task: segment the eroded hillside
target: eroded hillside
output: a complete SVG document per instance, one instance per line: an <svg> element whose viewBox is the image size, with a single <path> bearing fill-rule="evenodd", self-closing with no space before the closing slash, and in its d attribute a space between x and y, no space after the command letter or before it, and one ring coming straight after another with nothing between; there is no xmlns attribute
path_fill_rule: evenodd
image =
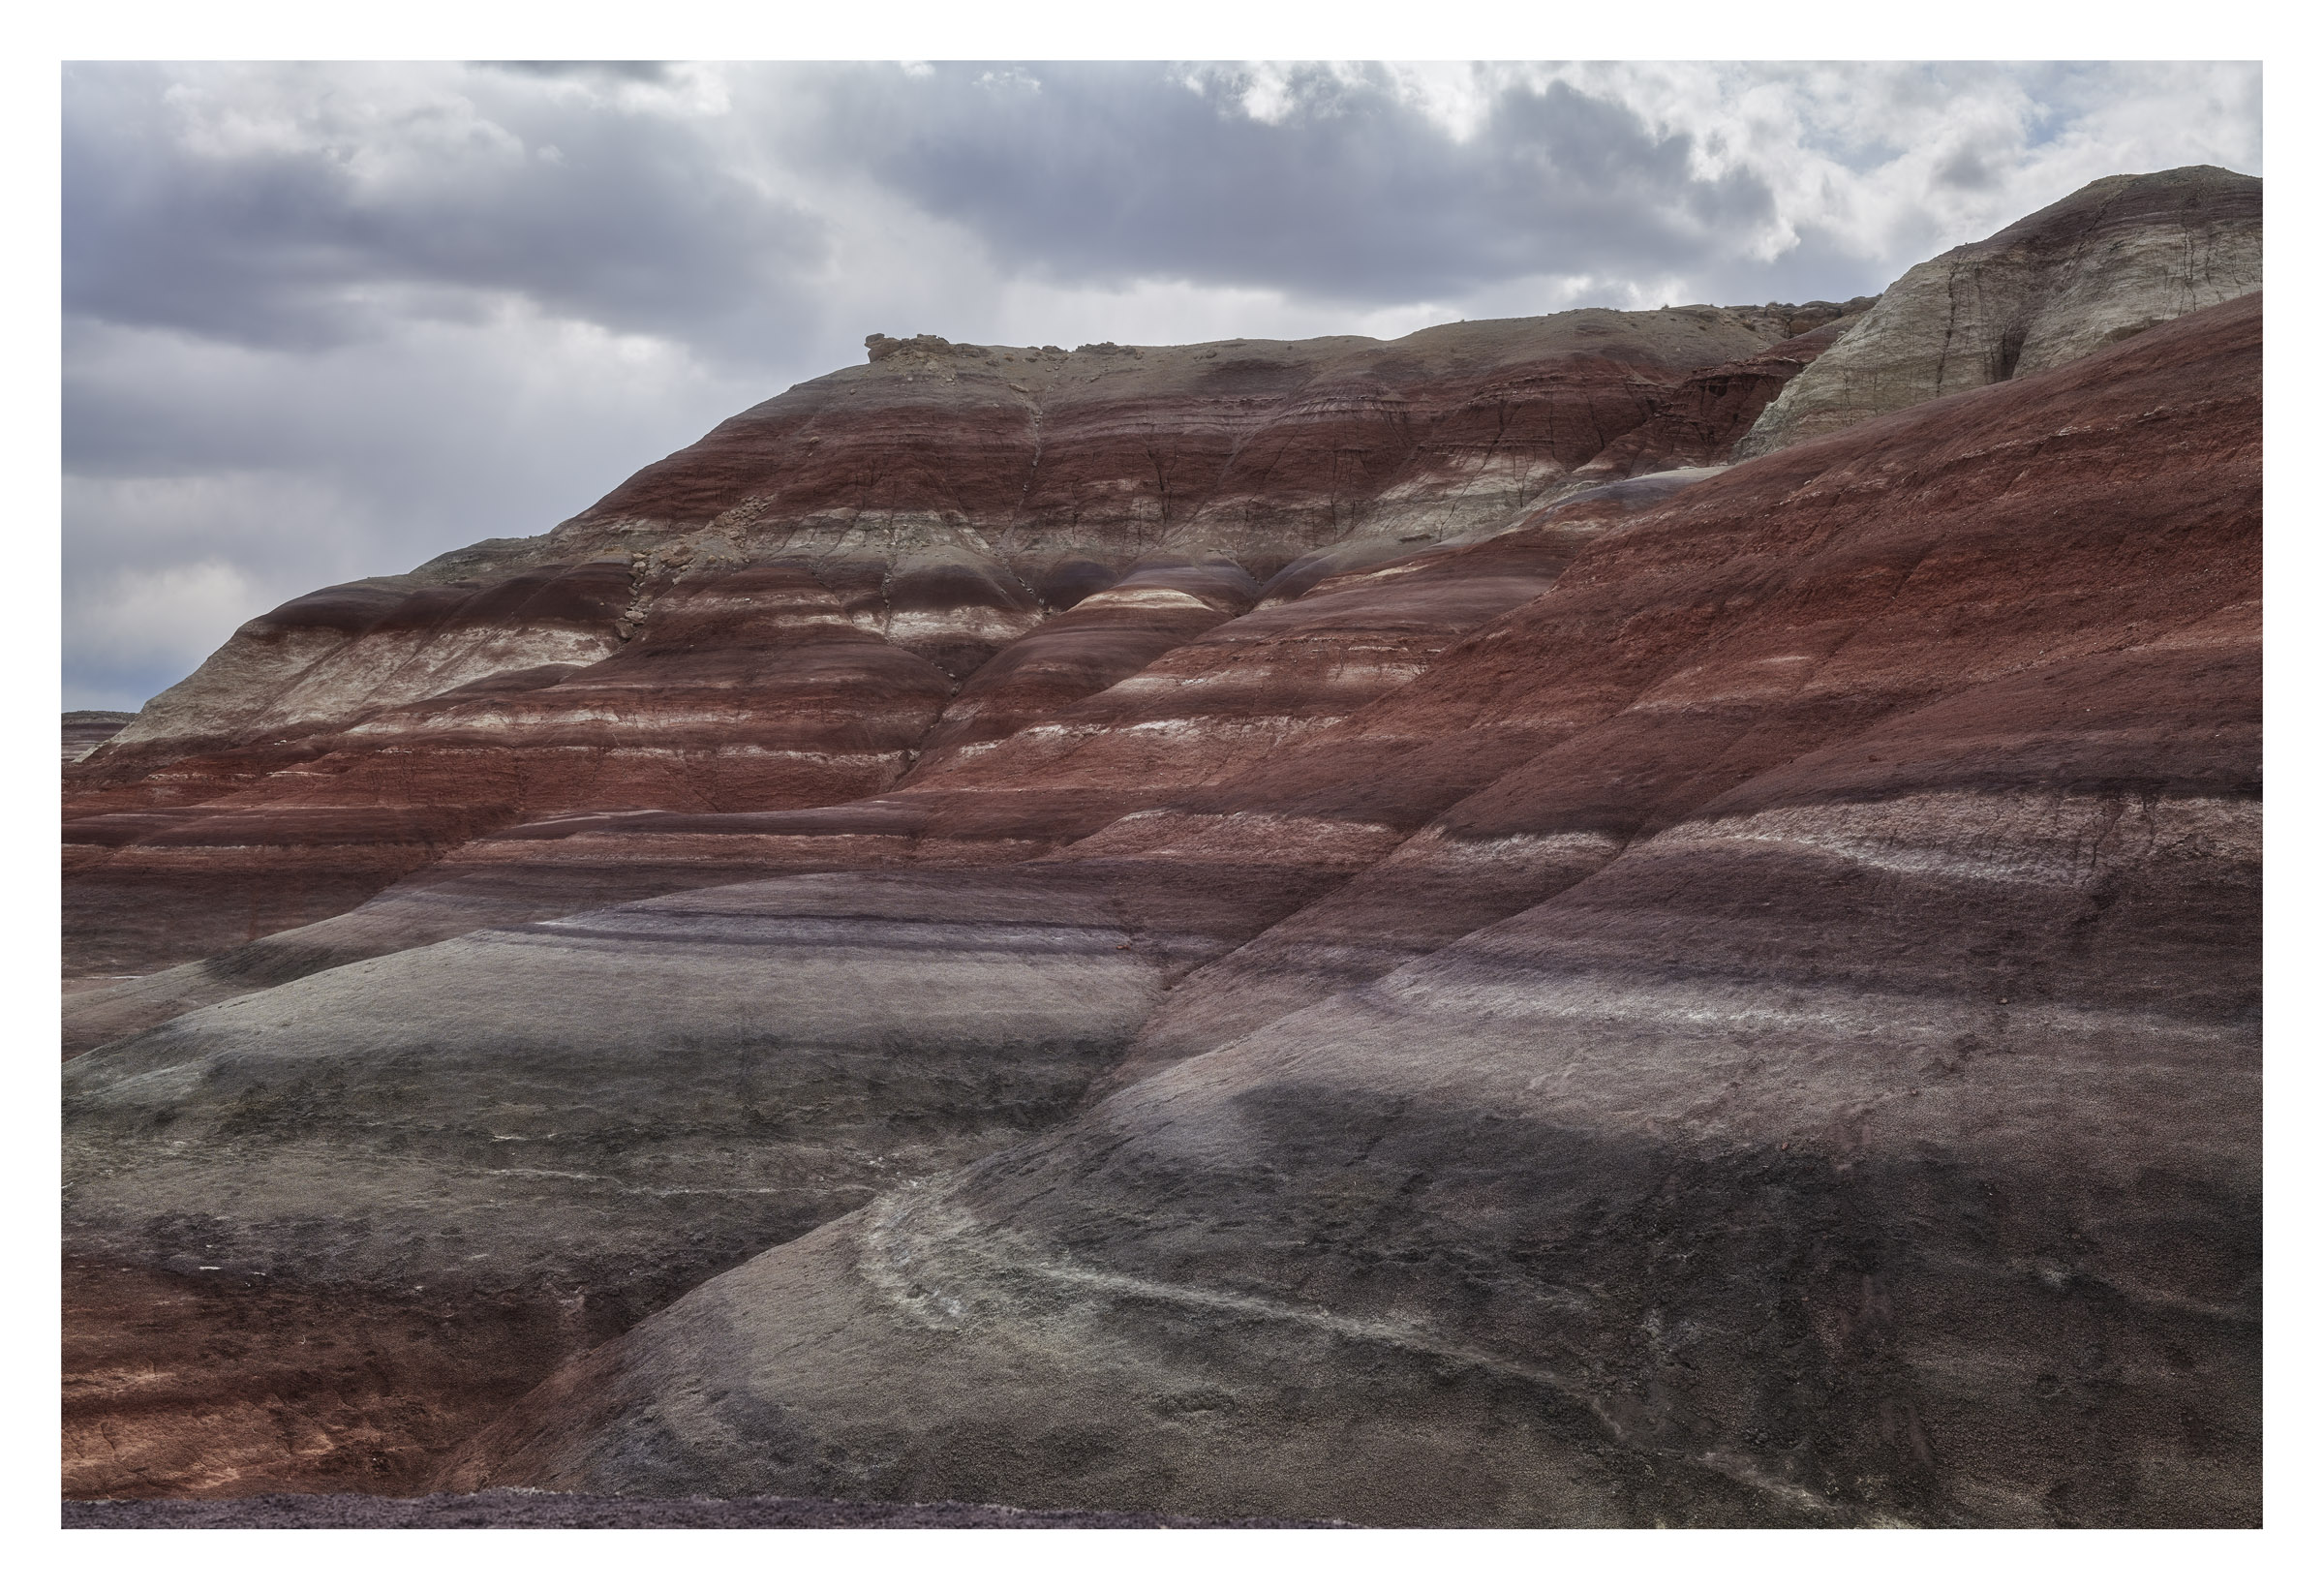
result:
<svg viewBox="0 0 2324 1590"><path fill-rule="evenodd" d="M527 1486L653 1496L776 1494L1390 1523L2228 1523L2258 1513L2259 293L2155 310L2162 228L2256 242L2257 182L2201 170L2113 180L1963 253L2115 248L2116 274L2042 266L2049 341L1972 381L1807 426L1801 392L1826 367L1905 364L1954 326L1865 302L1468 322L1402 339L1057 352L873 338L869 361L747 412L554 531L289 603L68 771L68 970L111 981L67 1000L68 1493L107 1496Z"/></svg>

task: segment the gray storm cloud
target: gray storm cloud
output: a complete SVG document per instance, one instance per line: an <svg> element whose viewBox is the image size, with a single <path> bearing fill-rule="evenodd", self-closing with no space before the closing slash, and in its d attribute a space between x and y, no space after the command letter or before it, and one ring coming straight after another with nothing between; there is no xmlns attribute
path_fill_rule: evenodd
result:
<svg viewBox="0 0 2324 1590"><path fill-rule="evenodd" d="M823 260L825 224L719 158L688 120L594 98L577 103L534 89L532 74L482 74L459 95L375 94L394 69L348 69L347 94L297 91L317 84L306 72L189 82L160 68L76 71L66 96L63 242L66 313L260 346L314 348L380 334L399 319L477 313L473 297L516 292L547 312L631 330L693 337L774 298ZM262 93L269 102L258 114L236 114Z"/></svg>
<svg viewBox="0 0 2324 1590"><path fill-rule="evenodd" d="M1720 256L1722 229L1771 215L1774 196L1754 171L1695 174L1689 133L1655 130L1631 107L1558 83L1508 86L1490 95L1481 127L1464 139L1431 119L1383 70L1296 69L1285 75L1278 113L1263 121L1244 110L1244 79L1221 71L1176 79L1144 67L1099 66L1032 77L979 67L940 68L922 80L853 70L819 84L814 158L860 171L933 215L964 225L1002 266L1059 281L1119 281L1162 273L1218 285L1260 285L1354 303L1437 298L1514 276L1697 268Z"/></svg>
<svg viewBox="0 0 2324 1590"><path fill-rule="evenodd" d="M2107 172L2205 162L2260 171L2257 66L1669 66L689 65L502 63L398 67L71 65L64 76L65 706L135 706L187 672L245 617L323 582L409 567L452 545L545 529L740 407L844 362L872 328L998 342L1181 341L1232 335L1395 334L1448 319L1606 304L1850 296Z"/></svg>

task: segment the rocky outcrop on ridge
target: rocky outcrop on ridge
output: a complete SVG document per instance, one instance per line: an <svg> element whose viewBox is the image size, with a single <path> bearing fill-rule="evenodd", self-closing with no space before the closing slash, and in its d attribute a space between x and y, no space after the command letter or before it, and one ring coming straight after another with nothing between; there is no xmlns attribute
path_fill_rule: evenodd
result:
<svg viewBox="0 0 2324 1590"><path fill-rule="evenodd" d="M114 823L117 902L190 900L199 868L124 860L177 846L301 876L331 835L412 835L397 881L348 908L68 1002L68 1488L86 1497L532 1488L645 1498L788 1495L1367 1523L2231 1523L2257 1518L2259 326L2255 292L2051 368L1907 409L1724 471L1716 455L1853 305L1501 324L1535 392L1613 391L1591 334L1758 339L1741 352L1624 366L1639 418L1473 504L1418 443L1351 507L1314 488L1347 412L1279 448L1283 511L1214 511L1102 487L1135 402L1042 461L1083 515L993 534L972 562L960 507L818 519L816 472L989 469L992 368L1046 360L1045 431L1111 381L1158 406L1195 350L1004 351L893 338L820 409L789 393L541 540L472 549L379 597L411 619L299 688L356 716L277 735L186 691L181 756L158 734L68 780L83 825ZM494 635L491 599L516 660L595 635L604 657L397 700L396 668L455 680ZM1467 325L1409 352L1456 363L1472 397L1509 369ZM1298 345L1330 382L1402 345ZM1296 425L1281 396L1251 405L1240 443ZM245 629L250 658L304 623Z"/></svg>
<svg viewBox="0 0 2324 1590"><path fill-rule="evenodd" d="M1790 383L1733 449L1737 459L1753 457L1930 399L2055 367L2186 314L2258 290L2262 281L2261 180L2213 167L2189 167L2161 172L2103 178L1982 241L1956 248L1905 273L1805 380Z"/></svg>

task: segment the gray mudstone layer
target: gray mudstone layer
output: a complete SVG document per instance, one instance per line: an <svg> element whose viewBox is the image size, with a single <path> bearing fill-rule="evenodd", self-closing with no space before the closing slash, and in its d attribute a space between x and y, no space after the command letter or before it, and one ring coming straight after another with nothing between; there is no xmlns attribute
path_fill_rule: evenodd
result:
<svg viewBox="0 0 2324 1590"><path fill-rule="evenodd" d="M2261 180L2214 167L2190 167L2160 172L2104 178L1984 240L1955 249L1908 270L1850 332L1785 387L1733 450L1739 462L1921 402L2056 367L2170 320L2259 290L2262 285Z"/></svg>

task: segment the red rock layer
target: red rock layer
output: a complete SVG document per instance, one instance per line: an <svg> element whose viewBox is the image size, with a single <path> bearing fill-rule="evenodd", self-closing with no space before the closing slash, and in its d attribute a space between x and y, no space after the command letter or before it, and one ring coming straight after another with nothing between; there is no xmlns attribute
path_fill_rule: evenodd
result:
<svg viewBox="0 0 2324 1590"><path fill-rule="evenodd" d="M417 1495L444 1455L489 1416L537 1382L581 1336L528 1299L478 1308L450 1309L407 1287L397 1297L338 1287L317 1292L189 1267L180 1274L70 1259L65 1267L63 1491L66 1497L238 1497L313 1489Z"/></svg>
<svg viewBox="0 0 2324 1590"><path fill-rule="evenodd" d="M284 747L245 748L172 763L132 785L96 791L82 809L214 770L260 770L231 788L220 774L199 804L81 816L67 823L68 932L76 969L133 971L167 965L353 907L390 882L477 836L542 813L596 810L760 810L846 801L891 783L951 697L953 683L930 663L883 640L820 583L792 568L722 569L668 588L657 602L654 628L593 667L545 666L496 675ZM628 590L627 571L610 565L603 578ZM273 864L251 867L254 847Z"/></svg>
<svg viewBox="0 0 2324 1590"><path fill-rule="evenodd" d="M1698 308L1636 316L1588 310L1544 319L1441 325L1387 345L1351 337L1286 343L1247 340L1179 349L999 350L955 347L933 339L799 387L728 421L692 446L647 470L552 535L552 546L594 551L676 535L721 553L878 557L922 544L952 544L996 557L1054 605L1119 576L1137 558L1163 547L1224 553L1262 578L1300 552L1388 522L1434 535L1508 515L1653 414L1656 397L1693 369L1754 353L1779 337L1734 312Z"/></svg>
<svg viewBox="0 0 2324 1590"><path fill-rule="evenodd" d="M669 797L657 811L517 823L461 847L348 915L243 944L238 937L203 961L76 995L66 1003L67 1055L239 993L483 928L539 920L672 891L780 873L908 864L956 865L1038 858L1326 721L1408 678L1463 631L1541 592L1582 542L1550 535L1481 548L1457 560L1430 554L1317 588L1300 602L1222 623L1250 600L1251 585L1231 566L1161 560L1012 647L973 677L932 731L905 785L881 800L805 807L704 818ZM444 811L503 758L535 770L549 761L541 746L500 727L466 745L438 731L390 764L407 789L425 777ZM833 704L795 685L777 698L843 724L875 715L878 698L857 681ZM346 801L345 782L380 766L367 734L341 780L285 800ZM543 700L617 673L646 641L612 662L534 693ZM664 649L694 678L714 667L680 632ZM680 684L627 720L652 720L687 698ZM1368 861L1388 835L1358 827L1342 835ZM740 574L763 613L769 570ZM260 875L275 887L299 873L280 866Z"/></svg>
<svg viewBox="0 0 2324 1590"><path fill-rule="evenodd" d="M2101 398L2088 370L2029 385L2013 404L1985 413L1942 406L1859 428L1802 457L1706 482L1593 548L1547 596L1447 654L1424 679L1202 797L1203 810L1251 814L1274 811L1371 823L1415 836L1358 885L1279 927L1200 977L1141 1048L1155 1059L1185 1054L1556 893L1714 796L1829 740L1992 676L2119 649L2257 596L2248 537L2255 515L2252 401L2191 400L2172 391L2189 366L2216 382L2221 321L2205 318L2143 361L2115 359ZM1566 659L1544 691L1541 658ZM2161 449L2155 427L2169 421L2181 431ZM2237 312L2256 329L2256 296ZM2218 467L2187 467L2216 447Z"/></svg>

